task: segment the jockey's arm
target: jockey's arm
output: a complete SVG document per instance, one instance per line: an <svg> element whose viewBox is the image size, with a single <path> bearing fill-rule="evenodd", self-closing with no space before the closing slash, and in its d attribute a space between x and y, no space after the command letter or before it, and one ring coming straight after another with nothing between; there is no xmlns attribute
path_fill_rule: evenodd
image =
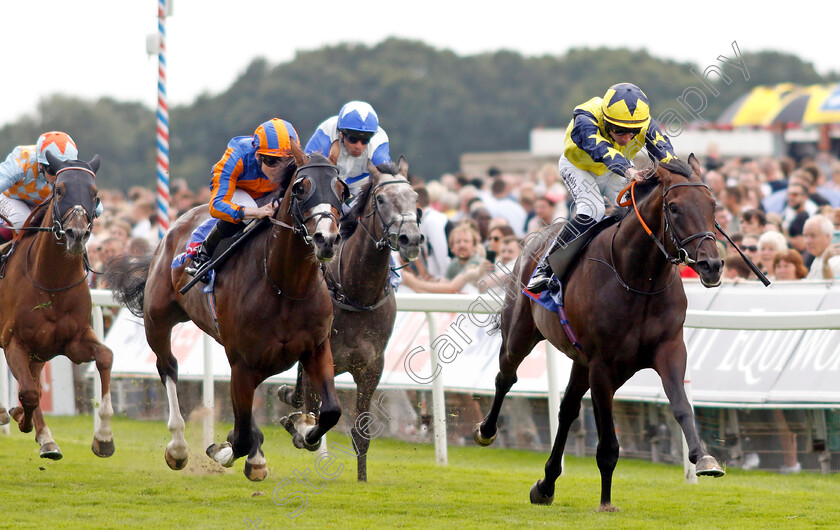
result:
<svg viewBox="0 0 840 530"><path fill-rule="evenodd" d="M258 219L266 217L272 216L274 212L274 207L271 202L262 206L256 207L251 207L249 206L243 207L243 219L247 219L256 218Z"/></svg>
<svg viewBox="0 0 840 530"><path fill-rule="evenodd" d="M24 177L17 155L19 148L16 148L13 152L9 154L5 160L0 165L0 193L1 193L7 190Z"/></svg>

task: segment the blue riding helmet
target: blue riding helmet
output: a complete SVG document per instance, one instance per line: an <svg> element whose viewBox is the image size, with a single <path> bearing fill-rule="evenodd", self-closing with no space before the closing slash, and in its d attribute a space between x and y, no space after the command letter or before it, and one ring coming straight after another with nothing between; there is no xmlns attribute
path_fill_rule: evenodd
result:
<svg viewBox="0 0 840 530"><path fill-rule="evenodd" d="M337 129L342 130L348 130L372 133L376 133L378 129L379 125L378 115L369 103L361 101L350 101L343 106L338 115Z"/></svg>

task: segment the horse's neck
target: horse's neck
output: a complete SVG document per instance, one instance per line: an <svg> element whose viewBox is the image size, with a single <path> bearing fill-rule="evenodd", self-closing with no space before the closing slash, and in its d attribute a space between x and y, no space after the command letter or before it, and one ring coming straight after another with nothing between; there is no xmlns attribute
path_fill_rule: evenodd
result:
<svg viewBox="0 0 840 530"><path fill-rule="evenodd" d="M312 285L321 280L318 261L314 258L312 248L305 243L302 237L289 228L273 225L267 236L267 240L264 244L270 248L262 250L266 255L266 272L273 284L286 294L293 297L299 296L312 291ZM288 213L280 216L279 220L287 225L294 226L294 221Z"/></svg>
<svg viewBox="0 0 840 530"><path fill-rule="evenodd" d="M612 241L615 262L614 266L626 279L636 277L647 279L653 279L671 272L670 263L665 257L656 243L641 225L636 212L631 211L617 227L617 232ZM667 234L664 234L664 226L661 193L657 188L650 193L659 195L651 196L639 205L641 216L655 238L667 246Z"/></svg>
<svg viewBox="0 0 840 530"><path fill-rule="evenodd" d="M372 236L367 234L365 228L371 234L375 233L373 226L359 226L341 249L340 257L336 266L338 273L337 279L340 283L344 293L355 302L361 305L371 305L377 302L381 297L390 273L390 251L388 247L379 251ZM376 216L372 216L358 223L362 225L369 219L373 220Z"/></svg>
<svg viewBox="0 0 840 530"><path fill-rule="evenodd" d="M73 280L77 280L84 271L83 260L83 255L74 255L69 253L62 242L56 239L55 235L50 232L39 232L33 236L29 246L21 245L21 250L26 250L26 269L29 276L40 284L49 287L56 285L62 286ZM45 216L40 226L44 228L52 227L52 218L51 213Z"/></svg>

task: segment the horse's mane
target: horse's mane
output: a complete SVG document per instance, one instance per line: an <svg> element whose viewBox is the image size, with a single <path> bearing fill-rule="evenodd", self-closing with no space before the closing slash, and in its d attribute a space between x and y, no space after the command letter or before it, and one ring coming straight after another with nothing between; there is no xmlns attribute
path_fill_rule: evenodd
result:
<svg viewBox="0 0 840 530"><path fill-rule="evenodd" d="M275 187L274 191L271 192L271 196L272 200L282 200L284 195L294 176L298 169L296 164L290 164L280 176L270 181Z"/></svg>
<svg viewBox="0 0 840 530"><path fill-rule="evenodd" d="M658 176L655 174L644 180L637 182L634 193L636 198L637 203L641 203L656 188L662 183ZM660 166L672 173L678 174L690 180L693 173L691 166L685 161L679 159L675 159L666 163L660 163ZM610 215L610 217L614 217L620 219L633 210L631 206L616 207Z"/></svg>

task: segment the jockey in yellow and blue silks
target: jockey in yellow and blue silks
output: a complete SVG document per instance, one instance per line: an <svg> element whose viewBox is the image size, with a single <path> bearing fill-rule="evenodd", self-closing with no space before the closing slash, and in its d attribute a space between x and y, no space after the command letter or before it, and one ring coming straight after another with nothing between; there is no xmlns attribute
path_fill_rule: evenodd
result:
<svg viewBox="0 0 840 530"><path fill-rule="evenodd" d="M251 136L239 136L231 139L223 156L212 168L210 212L218 221L199 248L191 266L184 270L193 276L202 265L208 261L219 242L224 238L232 236L243 227L242 220L267 217L273 215L272 192L285 189L288 185L297 168L291 149L292 142L300 146L298 134L289 121L274 118L261 124Z"/></svg>
<svg viewBox="0 0 840 530"><path fill-rule="evenodd" d="M638 173L631 161L643 146L660 163L676 159L671 143L651 117L649 100L640 88L630 83L620 83L610 87L603 98L596 97L576 107L566 132L564 153L558 163L561 176L575 203L575 214L564 226L545 256L550 254L560 246L567 247L605 215L604 195L613 204L629 179L636 178ZM527 287L532 293L539 293L550 286L552 271L546 257L537 267Z"/></svg>

